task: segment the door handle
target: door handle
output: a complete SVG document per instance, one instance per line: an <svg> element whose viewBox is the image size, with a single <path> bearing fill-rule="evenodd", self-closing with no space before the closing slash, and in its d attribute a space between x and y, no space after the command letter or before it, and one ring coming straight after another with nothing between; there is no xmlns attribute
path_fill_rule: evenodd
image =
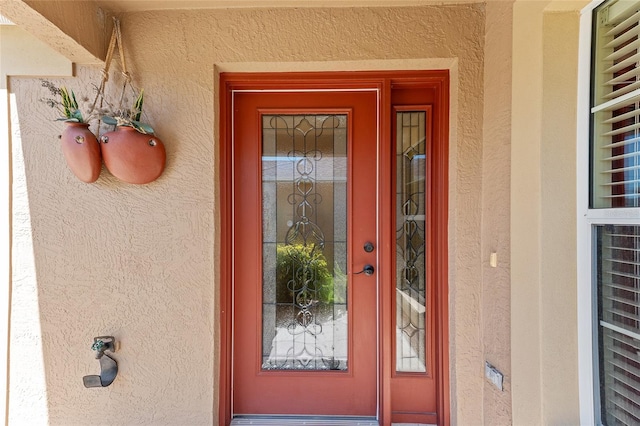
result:
<svg viewBox="0 0 640 426"><path fill-rule="evenodd" d="M353 273L355 274L353 275L362 274L364 273L366 276L370 276L374 274L375 270L374 266L370 265L371 264L366 264L360 272Z"/></svg>

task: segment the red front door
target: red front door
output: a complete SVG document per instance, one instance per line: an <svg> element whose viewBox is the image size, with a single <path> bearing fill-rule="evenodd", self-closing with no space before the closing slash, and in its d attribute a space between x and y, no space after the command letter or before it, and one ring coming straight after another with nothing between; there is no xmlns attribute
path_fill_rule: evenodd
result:
<svg viewBox="0 0 640 426"><path fill-rule="evenodd" d="M220 148L222 225L221 230L221 325L220 424L229 424L234 416L345 416L376 417L380 424L401 423L449 424L447 248L448 206L448 71L393 72L258 74L226 74L221 77Z"/></svg>
<svg viewBox="0 0 640 426"><path fill-rule="evenodd" d="M232 404L233 415L298 415L377 416L378 352L378 254L377 197L378 167L378 90L362 90L272 91L239 91L233 93L232 201L233 265L233 333Z"/></svg>

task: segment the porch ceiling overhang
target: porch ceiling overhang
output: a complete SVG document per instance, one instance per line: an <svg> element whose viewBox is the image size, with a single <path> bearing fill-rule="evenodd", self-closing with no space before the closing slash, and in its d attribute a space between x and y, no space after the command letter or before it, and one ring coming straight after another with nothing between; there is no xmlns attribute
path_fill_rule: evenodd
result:
<svg viewBox="0 0 640 426"><path fill-rule="evenodd" d="M484 0L369 0L182 0L159 0L155 1L139 0L93 0L102 7L115 13L170 9L201 9L224 8L252 8L307 7L374 7L434 5L457 3L470 3L483 2Z"/></svg>
<svg viewBox="0 0 640 426"><path fill-rule="evenodd" d="M84 64L101 64L105 58L108 41L112 28L111 16L127 13L156 10L179 9L244 8L311 7L392 7L489 2L513 0L283 0L97 0L77 0L73 1L45 0L0 0L0 15L4 16L50 46L73 62ZM515 0L538 2L553 10L578 10L590 2L586 0Z"/></svg>
<svg viewBox="0 0 640 426"><path fill-rule="evenodd" d="M243 8L314 7L392 7L453 4L472 3L531 1L542 3L548 3L548 8L556 11L579 10L591 1L589 0L92 0L106 10L116 13L156 10L177 9Z"/></svg>
<svg viewBox="0 0 640 426"><path fill-rule="evenodd" d="M36 37L73 62L87 64L98 64L103 62L106 54L107 36L111 32L112 24L105 11L94 1L0 0L0 14Z"/></svg>

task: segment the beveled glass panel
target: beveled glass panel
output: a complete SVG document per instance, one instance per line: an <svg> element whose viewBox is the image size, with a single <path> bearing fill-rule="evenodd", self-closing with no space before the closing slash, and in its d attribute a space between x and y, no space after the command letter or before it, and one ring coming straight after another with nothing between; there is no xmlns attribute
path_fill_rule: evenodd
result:
<svg viewBox="0 0 640 426"><path fill-rule="evenodd" d="M396 372L426 372L426 290L425 267L425 196L426 184L425 180L426 170L426 113L422 111L403 111L396 114L397 125L396 144L396 219Z"/></svg>
<svg viewBox="0 0 640 426"><path fill-rule="evenodd" d="M263 115L262 120L262 186L263 226L262 369L267 370L348 370L347 300L347 115L335 115L293 114L289 115Z"/></svg>

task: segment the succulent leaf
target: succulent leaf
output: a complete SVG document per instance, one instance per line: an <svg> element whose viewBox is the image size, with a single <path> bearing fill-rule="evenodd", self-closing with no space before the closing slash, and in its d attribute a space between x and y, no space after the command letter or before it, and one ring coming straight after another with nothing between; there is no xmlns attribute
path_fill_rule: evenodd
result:
<svg viewBox="0 0 640 426"><path fill-rule="evenodd" d="M62 86L60 89L61 102L63 111L62 110L63 114L66 119L75 119L79 122L83 122L83 118L81 113L78 107L78 104L73 90L69 91L66 87Z"/></svg>
<svg viewBox="0 0 640 426"><path fill-rule="evenodd" d="M118 123L118 121L116 119L109 116L103 116L102 119L103 122L108 125L117 125Z"/></svg>
<svg viewBox="0 0 640 426"><path fill-rule="evenodd" d="M140 122L136 120L132 121L133 127L135 127L140 133L149 134L153 134L154 130L149 124Z"/></svg>
<svg viewBox="0 0 640 426"><path fill-rule="evenodd" d="M133 109L133 121L139 121L141 117L144 99L144 89L142 89L139 94L134 104Z"/></svg>

